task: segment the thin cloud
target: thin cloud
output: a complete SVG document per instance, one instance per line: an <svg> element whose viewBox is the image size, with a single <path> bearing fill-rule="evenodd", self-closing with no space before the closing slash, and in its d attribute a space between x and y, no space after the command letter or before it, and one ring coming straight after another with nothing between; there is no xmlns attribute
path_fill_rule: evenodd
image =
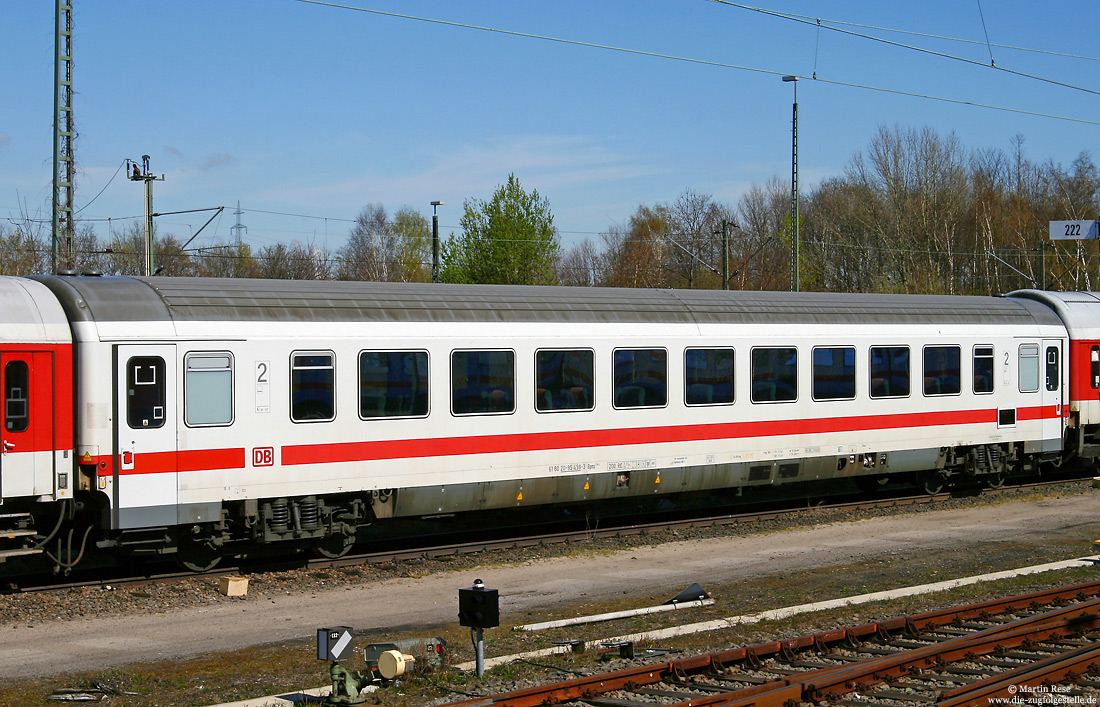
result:
<svg viewBox="0 0 1100 707"><path fill-rule="evenodd" d="M207 171L231 164L235 159L228 153L217 153L210 156L199 168L203 171Z"/></svg>
<svg viewBox="0 0 1100 707"><path fill-rule="evenodd" d="M447 153L428 156L429 165L417 172L400 174L371 172L337 182L300 189L279 189L263 195L264 199L285 203L305 203L357 210L364 202L380 202L395 208L402 204L415 204L430 198L444 198L459 204L466 198L489 199L493 190L514 173L526 189L537 189L541 194L572 189L590 189L597 185L620 184L627 180L656 174L661 171L634 155L617 152L594 137L537 135L516 137L487 144L469 145Z"/></svg>

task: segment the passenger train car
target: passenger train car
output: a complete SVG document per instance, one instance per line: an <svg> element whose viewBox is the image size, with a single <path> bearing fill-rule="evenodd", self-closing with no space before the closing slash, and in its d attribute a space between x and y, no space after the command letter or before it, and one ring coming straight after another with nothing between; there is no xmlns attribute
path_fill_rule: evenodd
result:
<svg viewBox="0 0 1100 707"><path fill-rule="evenodd" d="M167 278L116 278L59 275L0 279L0 486L4 572L42 556L66 571L92 546L125 554L174 554L190 568L208 568L221 556L294 547L336 556L388 519L567 504L854 477L869 482L912 480L931 492L960 477L1000 485L1007 474L1100 453L1100 301L1094 293L1019 292L1003 298L807 293L684 291Z"/></svg>

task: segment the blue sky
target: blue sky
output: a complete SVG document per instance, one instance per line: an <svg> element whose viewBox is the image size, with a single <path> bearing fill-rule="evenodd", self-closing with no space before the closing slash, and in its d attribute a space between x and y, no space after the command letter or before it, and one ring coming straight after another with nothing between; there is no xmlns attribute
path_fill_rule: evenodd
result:
<svg viewBox="0 0 1100 707"><path fill-rule="evenodd" d="M1094 151L1100 131L1100 65L1092 39L1100 7L1092 1L930 0L920 3L851 0L817 3L777 0L754 7L812 18L806 23L710 0L354 0L341 7L290 0L74 0L74 59L78 218L93 219L101 239L143 213L142 188L116 172L123 159L150 155L152 170L166 179L154 185L155 212L229 206L193 245L230 242L236 204L240 201L246 241L255 247L296 241L337 250L363 205L412 206L430 217L432 200L447 201L439 212L443 234L457 229L464 199L486 199L512 173L548 199L566 246L626 222L638 205L670 202L687 188L733 205L751 184L790 176L792 84L780 81L784 74L798 75L800 171L804 193L825 177L839 174L881 125L953 130L966 147L1012 150L1012 137L1022 133L1026 158L1068 164L1083 150ZM0 42L0 219L49 218L52 157L53 1L3 0ZM207 215L161 216L159 230L188 239ZM967 59L969 63L833 31L829 26ZM906 92L1015 109L1011 112L915 97ZM578 43L609 46L679 59L597 48ZM1069 87L1011 74L1006 69L1060 82ZM566 44L507 32L570 40ZM969 39L966 44L923 35Z"/></svg>

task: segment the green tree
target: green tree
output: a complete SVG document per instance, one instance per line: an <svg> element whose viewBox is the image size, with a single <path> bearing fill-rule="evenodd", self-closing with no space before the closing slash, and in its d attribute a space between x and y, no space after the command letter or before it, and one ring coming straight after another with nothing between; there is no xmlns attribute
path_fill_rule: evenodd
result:
<svg viewBox="0 0 1100 707"><path fill-rule="evenodd" d="M431 279L431 269L430 265L432 242L431 227L427 219L411 206L404 206L394 214L391 225L395 241L394 253L397 263L397 271L394 279L409 282L425 282Z"/></svg>
<svg viewBox="0 0 1100 707"><path fill-rule="evenodd" d="M452 236L443 245L441 278L444 282L510 284L554 284L560 248L548 201L535 191L525 192L514 174L510 174L506 183L499 187L488 202L472 199L464 201L464 214L460 222L463 232L460 236Z"/></svg>

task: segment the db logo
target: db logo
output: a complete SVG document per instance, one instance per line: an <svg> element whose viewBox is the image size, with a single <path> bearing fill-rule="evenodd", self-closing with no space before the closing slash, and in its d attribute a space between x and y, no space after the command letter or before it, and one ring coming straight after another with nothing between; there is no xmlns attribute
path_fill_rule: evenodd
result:
<svg viewBox="0 0 1100 707"><path fill-rule="evenodd" d="M257 467L274 465L274 451L273 447L261 447L252 449L252 462L253 466Z"/></svg>

